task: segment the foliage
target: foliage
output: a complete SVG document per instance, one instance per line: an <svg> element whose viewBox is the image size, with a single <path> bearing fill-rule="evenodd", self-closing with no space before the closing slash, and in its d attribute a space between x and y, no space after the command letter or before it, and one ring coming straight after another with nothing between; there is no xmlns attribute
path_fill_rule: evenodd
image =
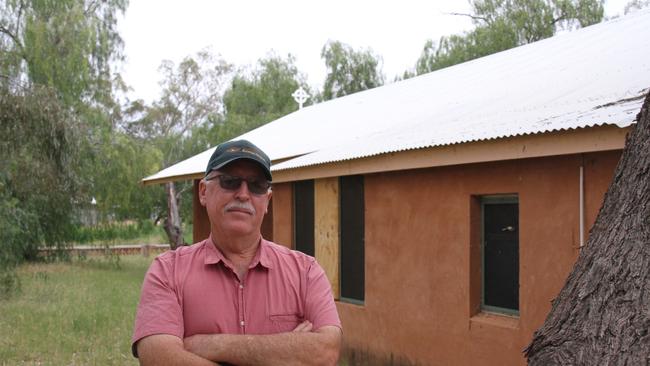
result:
<svg viewBox="0 0 650 366"><path fill-rule="evenodd" d="M165 166L177 159L182 158L184 154L179 150L181 139L189 136L193 127L206 123L209 119L213 119L222 114L222 96L224 87L233 67L206 50L197 53L195 57L188 56L177 66L172 62L167 60L162 63L159 69L163 74L163 78L161 82L162 96L150 106L145 105L142 101L135 101L126 112L126 118L132 117L131 121L126 121L124 127L132 135L144 139L155 140L162 149Z"/></svg>
<svg viewBox="0 0 650 366"><path fill-rule="evenodd" d="M108 219L121 220L130 219L143 220L150 219L166 209L163 189L159 186L143 187L139 182L143 177L157 172L161 168L162 152L149 141L137 139L122 132L116 131L108 136L97 149L96 164L102 167L95 172L94 177L92 194L96 199L101 221Z"/></svg>
<svg viewBox="0 0 650 366"><path fill-rule="evenodd" d="M384 81L384 77L380 70L381 57L377 56L370 50L355 51L349 46L338 41L328 41L322 49L321 56L325 61L327 69L327 75L323 87L322 96L323 100L328 100L383 85Z"/></svg>
<svg viewBox="0 0 650 366"><path fill-rule="evenodd" d="M472 31L459 35L442 36L437 43L430 40L426 42L422 53L416 64L417 73L422 74L491 54L553 36L556 32L586 26L600 22L603 17L603 0L471 0L472 14L457 14L455 15L471 17L475 27Z"/></svg>
<svg viewBox="0 0 650 366"><path fill-rule="evenodd" d="M122 85L115 81L119 78L114 74L115 63L121 60L122 41L117 30L117 16L125 11L128 0L64 0L58 1L36 0L5 0L0 6L4 11L0 17L0 36L4 63L0 61L0 70L4 71L6 88L15 93L23 86L49 87L62 107L77 116L80 132L77 136L77 149L84 158L77 161L78 172L76 202L87 202L95 193L95 183L99 182L105 167L103 153L109 143L116 119L120 118L120 108L113 95L113 88ZM121 172L117 176L126 174Z"/></svg>
<svg viewBox="0 0 650 366"><path fill-rule="evenodd" d="M105 223L94 226L79 226L75 227L72 238L75 242L88 244L100 241L106 242L125 241L136 239L148 235L152 234L159 230L150 220L144 220L135 222L123 222Z"/></svg>
<svg viewBox="0 0 650 366"><path fill-rule="evenodd" d="M0 89L0 135L4 137L0 141L0 194L2 202L0 215L3 219L0 224L4 226L0 232L2 236L3 251L10 250L15 259L26 259L35 258L37 246L43 245L60 247L64 244L69 233L73 216L73 205L77 197L79 178L79 135L82 130L80 123L64 108L50 88L35 87L13 94L4 89Z"/></svg>
<svg viewBox="0 0 650 366"><path fill-rule="evenodd" d="M121 40L116 29L117 16L127 7L127 0L63 0L59 1L39 0L2 0L0 4L0 129L3 139L0 143L0 187L2 224L11 229L3 230L3 258L13 257L15 261L35 258L38 246L62 247L69 241L78 206L90 201L96 179L95 172L101 172L104 167L98 159L100 148L111 133L115 119L119 117L119 107L113 98L114 62L121 60Z"/></svg>
<svg viewBox="0 0 650 366"><path fill-rule="evenodd" d="M2 267L0 270L0 301L9 299L19 293L21 289L21 284L20 279L16 272L13 268Z"/></svg>
<svg viewBox="0 0 650 366"><path fill-rule="evenodd" d="M4 62L0 64L3 74L11 81L27 81L34 84L46 85L55 89L61 101L68 106L91 102L112 107L111 61L120 59L121 39L116 29L117 15L126 9L128 0L61 0L57 1L39 0L4 0L0 6L3 11L0 17L0 35Z"/></svg>
<svg viewBox="0 0 650 366"><path fill-rule="evenodd" d="M193 57L187 56L177 67L172 61L164 61L160 68L164 76L161 86L163 95L149 107L141 101L133 102L124 115L131 120L123 123L122 127L132 136L138 137L143 143L152 143L160 152L161 167L166 167L177 161L193 155L202 150L188 150L184 148L197 146L184 141L192 139L192 133L197 127L205 124L208 120L217 118L223 113L221 100L224 87L231 71L232 66L205 49ZM191 202L190 190L192 185L184 182L181 189L177 191L174 183L166 183L165 188L167 203L156 216L163 217L163 211L167 211L164 227L172 248L183 244L181 219L178 210L178 200Z"/></svg>
<svg viewBox="0 0 650 366"><path fill-rule="evenodd" d="M632 0L626 4L624 8L624 14L632 13L632 12L648 7L650 7L650 0Z"/></svg>
<svg viewBox="0 0 650 366"><path fill-rule="evenodd" d="M295 59L289 54L286 59L272 54L258 61L258 67L250 75L244 70L239 70L224 95L225 115L222 123L217 122L212 129L214 138L213 143L224 141L297 110L298 106L291 94L300 87L309 90L304 77L299 72L295 64Z"/></svg>

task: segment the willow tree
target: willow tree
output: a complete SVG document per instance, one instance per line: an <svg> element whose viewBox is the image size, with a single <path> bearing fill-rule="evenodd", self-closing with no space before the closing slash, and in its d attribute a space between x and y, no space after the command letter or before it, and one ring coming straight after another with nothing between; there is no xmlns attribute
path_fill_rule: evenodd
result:
<svg viewBox="0 0 650 366"><path fill-rule="evenodd" d="M429 39L425 44L421 55L416 64L416 74L422 74L505 50L551 37L559 31L583 27L600 22L604 15L603 0L470 0L471 14L452 13L454 15L470 17L475 28L465 34L442 36L438 42Z"/></svg>
<svg viewBox="0 0 650 366"><path fill-rule="evenodd" d="M116 107L112 94L112 63L121 60L121 40L116 29L117 18L126 8L127 0L61 0L57 1L35 0L0 0L0 202L1 250L6 250L11 242L19 247L11 253L20 260L35 258L36 248L43 245L60 247L70 239L70 226L74 219L74 208L80 202L90 202L94 167L92 157L111 126L111 119Z"/></svg>
<svg viewBox="0 0 650 366"><path fill-rule="evenodd" d="M384 84L384 76L381 70L381 64L382 60L380 56L374 54L371 49L365 50L355 50L350 46L338 41L328 41L321 50L321 57L325 62L327 69L327 74L324 84L321 98L324 100L329 100L380 86Z"/></svg>
<svg viewBox="0 0 650 366"><path fill-rule="evenodd" d="M650 361L650 126L650 94L648 94L634 126L627 139L623 153L587 243L558 297L554 300L551 311L542 327L535 332L532 342L525 351L530 365L647 365Z"/></svg>

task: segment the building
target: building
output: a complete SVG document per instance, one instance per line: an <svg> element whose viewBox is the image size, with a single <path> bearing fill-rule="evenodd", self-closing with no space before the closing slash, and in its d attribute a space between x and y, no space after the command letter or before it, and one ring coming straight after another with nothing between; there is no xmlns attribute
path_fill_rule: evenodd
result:
<svg viewBox="0 0 650 366"><path fill-rule="evenodd" d="M525 365L522 351L543 322L576 259L600 207L632 124L650 87L650 11L645 11L410 79L302 109L241 136L259 145L274 161L273 207L264 224L264 235L275 241L314 254L329 275L344 329L345 356L354 364L429 365ZM144 179L145 185L180 179L194 179L196 187L213 148ZM206 238L209 230L205 213L195 200L194 239Z"/></svg>

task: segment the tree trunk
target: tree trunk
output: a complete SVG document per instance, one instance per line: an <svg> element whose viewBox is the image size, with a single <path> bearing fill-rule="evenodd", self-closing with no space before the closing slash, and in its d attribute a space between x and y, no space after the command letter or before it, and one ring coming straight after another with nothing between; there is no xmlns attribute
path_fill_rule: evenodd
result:
<svg viewBox="0 0 650 366"><path fill-rule="evenodd" d="M525 351L530 365L650 365L650 126L650 93L637 117L637 122L628 136L623 153L587 243L559 295L553 302L551 311L542 327L534 333L532 342Z"/></svg>
<svg viewBox="0 0 650 366"><path fill-rule="evenodd" d="M179 210L175 189L175 186L173 182L169 182L165 184L165 188L167 196L168 206L168 215L164 223L164 228L167 235L170 246L172 250L175 250L176 248L185 244L182 232L181 220Z"/></svg>

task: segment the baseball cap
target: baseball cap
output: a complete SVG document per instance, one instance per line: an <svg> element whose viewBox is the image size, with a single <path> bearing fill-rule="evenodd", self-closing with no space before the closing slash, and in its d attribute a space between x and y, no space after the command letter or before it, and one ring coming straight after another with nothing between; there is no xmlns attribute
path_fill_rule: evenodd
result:
<svg viewBox="0 0 650 366"><path fill-rule="evenodd" d="M206 170L205 175L208 175L212 170L217 170L234 161L241 159L248 159L258 164L262 169L266 177L269 181L272 181L272 176L270 170L271 160L264 152L251 142L246 140L235 140L219 144L210 158Z"/></svg>

